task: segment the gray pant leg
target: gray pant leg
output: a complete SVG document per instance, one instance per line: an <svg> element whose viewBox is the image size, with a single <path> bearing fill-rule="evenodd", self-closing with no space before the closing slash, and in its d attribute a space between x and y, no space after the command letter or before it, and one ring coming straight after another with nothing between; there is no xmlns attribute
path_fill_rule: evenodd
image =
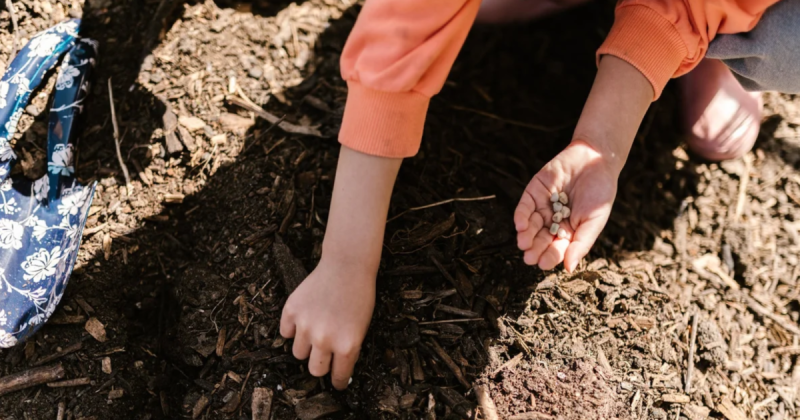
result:
<svg viewBox="0 0 800 420"><path fill-rule="evenodd" d="M707 57L721 60L728 66L745 89L749 91L778 91L784 93L800 93L800 0L782 0L768 9L753 30L747 33L719 35L710 44Z"/></svg>

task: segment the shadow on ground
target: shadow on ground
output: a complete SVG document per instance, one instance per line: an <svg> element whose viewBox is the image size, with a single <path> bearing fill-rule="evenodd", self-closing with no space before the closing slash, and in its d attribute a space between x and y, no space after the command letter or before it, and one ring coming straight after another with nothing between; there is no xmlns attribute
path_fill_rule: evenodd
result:
<svg viewBox="0 0 800 420"><path fill-rule="evenodd" d="M358 7L348 10L321 35L314 48L314 70L265 108L296 123L304 117L321 126L328 139L288 135L260 120L235 143L238 153L213 171L203 165L198 171L213 172L203 184L188 180L199 168L186 166L192 152L167 156L159 133L166 105L187 96L185 89L173 85L157 94L139 83L140 70L149 73L150 86L160 83L154 77L188 77L194 70L158 75L161 62L150 59L153 15L157 15L158 3L129 1L84 13L84 34L101 40L102 54L88 116L87 133L80 143L79 174L86 180L98 179L108 192L124 184L112 142L106 80L112 76L123 139L122 151L140 189L128 202L100 197L97 223L120 222L118 209L127 207L137 214L154 208L141 227L114 236L110 258L104 258L99 237L86 240L94 255L73 278L64 303L68 314L97 316L106 326L110 340L100 345L83 332L83 324L49 325L35 338L34 355L26 358L24 347L0 353L0 372L17 371L60 349L82 341L82 350L61 358L70 377L91 376L95 385L86 389L32 390L0 399L3 412L37 419L51 416L56 402L65 399L77 417L174 418L190 412L200 398L209 398L209 418L246 417L253 386L295 390L275 403L275 419L290 415L292 398L331 390L328 383L311 378L290 356L276 329L285 294L281 281L283 261L273 251L276 234L307 270L313 269L320 252L337 153L335 137L345 97L336 62ZM595 71L594 54L612 20L610 4L595 3L565 15L521 26L475 28L441 95L433 99L421 154L403 164L389 216L411 208L457 197L498 196L494 200L447 204L402 216L388 225L385 257L379 277L379 300L352 388L344 393L332 393L342 408L340 418L378 418L399 409L403 395L420 395L410 403L421 414L429 392L437 396L439 415L464 409L446 390L459 385L435 347L440 345L460 363L468 378L477 377L488 362L485 345L499 333L492 324L483 322L421 326L414 322L440 320L451 306L465 316L516 317L525 307L503 305L508 294L532 289L547 274L523 265L515 249L511 214L523 187L537 170L568 143ZM619 195L609 225L592 254L596 258L652 249L663 230L670 230L683 200L693 194L696 174L691 161L678 163L672 152L679 145L674 116L675 95L669 90L648 114L620 182ZM191 192L183 202L160 207L163 197L137 179L135 162L151 171L155 182ZM163 26L181 34L180 22L200 18L183 13L192 6L176 2L175 9L163 12ZM285 3L219 4L271 16L285 8ZM101 374L99 359L112 357L114 374ZM109 389L122 388L127 396L108 404ZM177 114L192 114L194 102L214 99L200 96ZM216 35L181 33L205 43ZM214 69L220 73L216 83L227 84L227 69ZM247 115L235 106L223 106L229 112ZM409 300L417 291L429 300ZM223 350L215 356L221 330ZM90 312L77 301L90 303Z"/></svg>

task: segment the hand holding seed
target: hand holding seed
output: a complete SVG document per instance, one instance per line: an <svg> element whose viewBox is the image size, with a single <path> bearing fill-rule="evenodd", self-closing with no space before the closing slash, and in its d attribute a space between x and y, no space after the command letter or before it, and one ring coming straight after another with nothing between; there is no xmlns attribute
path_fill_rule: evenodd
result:
<svg viewBox="0 0 800 420"><path fill-rule="evenodd" d="M551 270L563 261L568 271L573 271L584 256L588 253L608 219L616 192L618 172L603 160L601 156L584 142L574 141L535 175L526 188L515 212L518 247L524 252L524 262L529 265L537 265L544 270Z"/></svg>

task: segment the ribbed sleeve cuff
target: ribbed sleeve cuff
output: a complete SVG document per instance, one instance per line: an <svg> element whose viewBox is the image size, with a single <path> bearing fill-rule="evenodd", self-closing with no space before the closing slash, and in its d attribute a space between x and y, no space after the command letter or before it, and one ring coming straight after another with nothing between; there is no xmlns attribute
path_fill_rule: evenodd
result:
<svg viewBox="0 0 800 420"><path fill-rule="evenodd" d="M675 73L688 53L684 42L674 24L655 11L646 6L640 5L631 5L618 8L616 12L615 22L607 38L597 52L598 64L602 55L609 54L617 57L629 63L638 69L651 83L655 93L654 100L658 98L669 80Z"/></svg>
<svg viewBox="0 0 800 420"><path fill-rule="evenodd" d="M378 91L368 88L357 82L348 81L348 95L339 137L340 143L354 150L371 155L394 158L402 158L414 156L419 151L427 110L431 99L417 92L404 92L398 93Z"/></svg>

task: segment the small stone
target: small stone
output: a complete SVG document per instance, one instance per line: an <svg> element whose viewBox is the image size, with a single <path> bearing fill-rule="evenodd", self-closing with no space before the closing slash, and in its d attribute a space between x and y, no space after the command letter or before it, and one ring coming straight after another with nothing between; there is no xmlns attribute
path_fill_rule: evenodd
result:
<svg viewBox="0 0 800 420"><path fill-rule="evenodd" d="M558 379L564 381L566 379L566 375L562 372L558 372L557 375Z"/></svg>
<svg viewBox="0 0 800 420"><path fill-rule="evenodd" d="M555 203L559 201L559 195L557 192L553 192L551 195L551 199L550 197L551 202Z"/></svg>
<svg viewBox="0 0 800 420"><path fill-rule="evenodd" d="M553 208L554 212L559 212L562 210L563 206L563 204L557 201L553 203Z"/></svg>
<svg viewBox="0 0 800 420"><path fill-rule="evenodd" d="M565 219L570 217L571 213L571 212L570 208L566 206L562 206L561 211L560 211Z"/></svg>
<svg viewBox="0 0 800 420"><path fill-rule="evenodd" d="M556 235L557 234L560 227L561 226L557 223L553 223L550 228L550 233L554 235Z"/></svg>
<svg viewBox="0 0 800 420"><path fill-rule="evenodd" d="M260 79L263 75L263 71L260 67L256 66L255 66L249 69L248 75L252 78L255 79Z"/></svg>
<svg viewBox="0 0 800 420"><path fill-rule="evenodd" d="M563 216L561 212L555 212L552 218L554 223L559 223L563 220Z"/></svg>
<svg viewBox="0 0 800 420"><path fill-rule="evenodd" d="M566 239L568 236L568 234L566 230L562 228L558 230L557 235L559 239Z"/></svg>
<svg viewBox="0 0 800 420"><path fill-rule="evenodd" d="M567 194L564 192L560 192L558 201L565 205L568 204L569 200Z"/></svg>

